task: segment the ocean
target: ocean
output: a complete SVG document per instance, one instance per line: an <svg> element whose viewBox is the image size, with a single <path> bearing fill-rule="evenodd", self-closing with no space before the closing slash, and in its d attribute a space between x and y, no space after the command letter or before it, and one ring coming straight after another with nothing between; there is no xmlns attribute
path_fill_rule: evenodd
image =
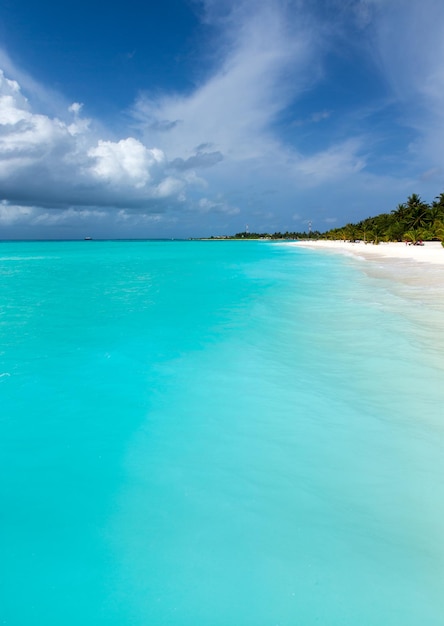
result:
<svg viewBox="0 0 444 626"><path fill-rule="evenodd" d="M0 242L0 624L11 626L309 626L442 626L444 622L444 370L441 296L405 271L398 281L380 264L268 242L205 241L85 241L77 242Z"/></svg>

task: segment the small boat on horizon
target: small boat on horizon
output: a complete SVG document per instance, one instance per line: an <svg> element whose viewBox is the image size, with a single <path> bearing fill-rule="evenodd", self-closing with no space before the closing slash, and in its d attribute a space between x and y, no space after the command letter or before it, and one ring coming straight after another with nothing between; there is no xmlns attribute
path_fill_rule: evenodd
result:
<svg viewBox="0 0 444 626"><path fill-rule="evenodd" d="M91 241L92 239L92 237L88 236L89 237L84 237L84 240L87 241Z"/></svg>

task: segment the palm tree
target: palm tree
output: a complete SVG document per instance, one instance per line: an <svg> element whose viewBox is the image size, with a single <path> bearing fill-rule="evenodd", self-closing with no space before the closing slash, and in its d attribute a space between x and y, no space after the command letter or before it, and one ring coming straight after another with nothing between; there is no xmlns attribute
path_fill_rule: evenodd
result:
<svg viewBox="0 0 444 626"><path fill-rule="evenodd" d="M437 220L434 224L434 232L435 236L439 238L441 240L441 244L444 248L444 222Z"/></svg>
<svg viewBox="0 0 444 626"><path fill-rule="evenodd" d="M378 245L383 238L384 238L384 234L383 230L379 224L377 223L373 223L370 229L367 233L367 240L372 242L374 245Z"/></svg>
<svg viewBox="0 0 444 626"><path fill-rule="evenodd" d="M442 207L444 207L444 192L435 198L433 205L438 205Z"/></svg>
<svg viewBox="0 0 444 626"><path fill-rule="evenodd" d="M436 197L431 206L429 211L430 217L431 222L433 223L437 220L444 221L444 193L441 193L440 196Z"/></svg>
<svg viewBox="0 0 444 626"><path fill-rule="evenodd" d="M348 223L344 228L344 230L345 238L352 242L359 238L359 232L358 227L354 224Z"/></svg>
<svg viewBox="0 0 444 626"><path fill-rule="evenodd" d="M407 230L412 230L425 227L427 223L428 212L429 208L428 205L421 200L420 196L416 194L412 194L408 199L406 204L407 212L406 220L407 226Z"/></svg>
<svg viewBox="0 0 444 626"><path fill-rule="evenodd" d="M391 211L391 214L395 217L397 221L404 221L407 219L409 210L408 209L406 205L407 204L398 204L397 209Z"/></svg>
<svg viewBox="0 0 444 626"><path fill-rule="evenodd" d="M404 233L404 239L411 242L414 246L421 238L421 234L418 230L414 229L411 229Z"/></svg>

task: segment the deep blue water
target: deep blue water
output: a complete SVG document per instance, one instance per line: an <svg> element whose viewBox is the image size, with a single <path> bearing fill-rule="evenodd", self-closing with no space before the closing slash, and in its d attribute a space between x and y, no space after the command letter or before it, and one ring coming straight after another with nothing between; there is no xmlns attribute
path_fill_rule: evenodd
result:
<svg viewBox="0 0 444 626"><path fill-rule="evenodd" d="M19 626L130 626L442 626L444 622L444 461L442 325L436 309L425 307L414 288L364 270L358 261L262 242L17 242L0 244L0 576L0 624Z"/></svg>

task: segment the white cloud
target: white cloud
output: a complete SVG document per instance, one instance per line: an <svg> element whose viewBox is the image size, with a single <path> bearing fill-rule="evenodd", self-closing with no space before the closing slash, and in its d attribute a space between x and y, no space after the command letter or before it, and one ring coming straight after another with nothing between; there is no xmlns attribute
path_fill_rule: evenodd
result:
<svg viewBox="0 0 444 626"><path fill-rule="evenodd" d="M293 3L261 1L223 2L207 0L204 4L206 22L220 32L216 40L218 62L212 73L187 95L168 95L157 98L143 94L136 103L132 112L139 124L142 137L113 138L97 132L97 126L83 115L83 105L77 101L65 106L68 117L37 114L22 95L16 81L5 82L0 91L10 98L3 102L4 115L15 123L3 126L0 144L0 179L10 199L38 203L43 206L72 205L131 207L156 212L195 207L199 213L236 215L240 210L240 194L246 196L248 188L260 186L294 189L295 184L313 185L358 171L365 164L352 152L359 149L356 142L341 143L304 158L296 146L289 148L273 131L280 114L293 102L306 93L322 75L323 26L313 27L308 11L300 11L295 21ZM314 123L328 118L329 112L321 107L311 118ZM31 182L26 188L25 198L19 191L25 178ZM255 210L270 213L269 206L250 206ZM28 80L27 84L36 92L35 86Z"/></svg>
<svg viewBox="0 0 444 626"><path fill-rule="evenodd" d="M326 181L339 181L353 174L360 172L365 166L365 158L359 155L361 147L360 142L353 139L342 144L331 147L312 156L300 159L295 165L295 171L301 178L301 184L312 185L322 183Z"/></svg>
<svg viewBox="0 0 444 626"><path fill-rule="evenodd" d="M44 210L38 207L17 205L11 204L4 200L0 202L0 223L4 225L10 225L24 223L35 225L49 225L49 226L82 222L88 222L92 219L98 219L102 220L108 216L108 211L93 208L87 209L79 209L72 207L65 209Z"/></svg>
<svg viewBox="0 0 444 626"><path fill-rule="evenodd" d="M157 149L148 150L141 142L131 137L116 142L99 140L97 146L89 149L88 156L95 158L95 163L90 169L97 178L107 180L114 185L125 184L133 184L137 189L145 186L151 179L150 169L156 166L165 166L166 159L162 151Z"/></svg>
<svg viewBox="0 0 444 626"><path fill-rule="evenodd" d="M70 112L77 116L78 115L79 115L81 110L83 107L83 103L73 102L68 108L69 112Z"/></svg>
<svg viewBox="0 0 444 626"><path fill-rule="evenodd" d="M42 224L51 226L69 224L81 222L89 222L93 219L104 220L108 215L107 211L94 209L77 209L70 207L70 208L61 210L37 211L33 221L34 225L40 225Z"/></svg>
<svg viewBox="0 0 444 626"><path fill-rule="evenodd" d="M15 124L24 118L28 114L25 110L27 107L27 101L21 96L19 84L15 80L11 80L5 77L3 72L0 69L0 124L4 125Z"/></svg>
<svg viewBox="0 0 444 626"><path fill-rule="evenodd" d="M57 153L57 158L69 149L71 135L66 125L57 118L51 118L45 115L33 113L27 100L22 94L18 83L5 77L0 69L0 178L7 182L8 178L12 173L15 179L20 178L20 172L28 170L33 166L45 161L51 162L51 154ZM32 180L28 180L27 184L32 186ZM56 170L58 165L54 164Z"/></svg>
<svg viewBox="0 0 444 626"><path fill-rule="evenodd" d="M68 132L73 136L84 134L86 134L89 129L91 124L91 119L79 117L84 104L75 102L68 107L68 111L74 115L74 121L68 125Z"/></svg>
<svg viewBox="0 0 444 626"><path fill-rule="evenodd" d="M178 200L182 203L182 198L181 193L186 183L168 175L167 177L162 180L153 191L153 197L158 198L167 198L171 196L178 196Z"/></svg>
<svg viewBox="0 0 444 626"><path fill-rule="evenodd" d="M219 213L224 213L228 215L235 215L240 213L240 209L236 206L232 206L221 198L214 200L204 197L199 200L198 205L200 211L204 213L216 212Z"/></svg>
<svg viewBox="0 0 444 626"><path fill-rule="evenodd" d="M1 200L0 205L0 224L3 228L3 232L20 233L20 236L31 237L35 236L76 237L82 238L88 235L104 234L111 237L117 229L140 236L144 236L144 232L139 229L154 225L171 224L175 222L177 218L160 214L149 214L123 209L115 210L108 208L104 209L94 208L81 208L73 207L53 209L44 209L40 207L15 205Z"/></svg>
<svg viewBox="0 0 444 626"><path fill-rule="evenodd" d="M8 78L0 70L0 181L3 198L17 203L47 206L82 205L123 206L140 207L148 211L153 208L150 204L168 199L181 203L184 186L195 184L190 173L171 172L171 167L161 149L148 147L132 136L115 141L101 138L92 127L92 121L81 116L82 104L75 102L64 110L69 114L67 120L34 112L30 104L23 94L17 81Z"/></svg>
<svg viewBox="0 0 444 626"><path fill-rule="evenodd" d="M271 132L271 127L279 113L288 105L295 94L308 88L316 78L318 65L316 55L317 43L304 28L305 24L286 24L285 13L261 2L253 13L239 17L241 4L236 6L235 16L244 20L236 23L233 17L229 22L230 42L223 48L225 53L213 75L187 96L167 96L156 101L146 96L141 96L134 107L133 113L148 137L155 136L157 141L171 157L188 158L197 144L210 144L225 157L241 161L262 156L274 141ZM215 3L207 4L207 9L215 9Z"/></svg>
<svg viewBox="0 0 444 626"><path fill-rule="evenodd" d="M415 174L443 172L444 108L444 5L438 0L426 0L420 5L413 0L327 0L320 4L302 0L201 0L202 20L212 28L212 50L202 65L207 71L186 94L142 94L133 106L133 128L116 135L85 116L83 104L50 96L27 75L19 71L0 50L0 61L8 71L0 74L0 190L10 204L1 207L4 220L38 219L23 209L27 204L45 207L37 222L56 224L57 214L48 209L60 206L60 223L102 218L103 207L116 207L112 219L127 225L143 222L134 211L145 212L157 221L161 213L186 219L194 212L203 221L208 216L253 215L275 220L277 229L284 215L290 222L296 206L301 221L326 202L314 196L322 194L332 202L348 194L371 191L381 197L409 189ZM327 56L340 41L342 54L353 56L346 37L350 33L363 60L366 53L388 87L384 97L397 110L396 124L411 128L410 154L403 142L392 160L402 151L405 164L394 173L368 174L369 164L375 163L380 130L368 133L369 119L384 115L376 106L383 98L381 89L376 100L369 96L367 116L352 107L343 118L327 94L307 104L308 96L329 69ZM346 86L347 76L328 76L329 85ZM286 137L282 119L288 120ZM358 132L351 131L351 117Z"/></svg>
<svg viewBox="0 0 444 626"><path fill-rule="evenodd" d="M291 194L299 194L301 189L313 189L322 184L355 176L366 168L366 160L362 153L363 143L361 138L338 139L336 143L327 144L307 155L294 141L292 146L275 131L279 117L290 105L297 110L297 102L311 90L322 77L322 56L328 47L322 35L328 33L329 26L319 22L315 23L303 6L295 19L293 3L261 1L257 2L204 2L206 22L222 30L219 63L209 77L188 94L161 97L154 100L149 94L141 95L132 111L146 140L153 137L179 170L199 162L203 167L203 160L196 146L203 145L206 159L215 165L205 172L206 196L197 203L201 210L215 212L220 208L219 196L224 193L228 199L227 205L257 211L279 213L287 209ZM314 124L330 119L331 111L322 106L300 117ZM280 189L279 196L272 201L263 197L256 204L251 200L263 186Z"/></svg>

